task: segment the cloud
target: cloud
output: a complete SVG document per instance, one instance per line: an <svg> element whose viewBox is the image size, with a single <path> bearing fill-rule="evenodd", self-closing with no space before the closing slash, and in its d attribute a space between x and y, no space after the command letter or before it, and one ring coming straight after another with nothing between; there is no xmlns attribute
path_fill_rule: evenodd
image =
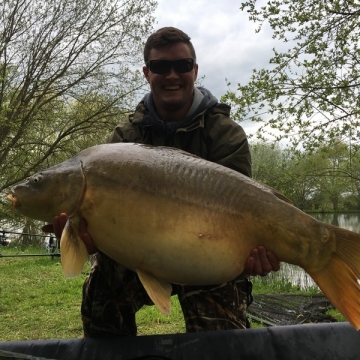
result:
<svg viewBox="0 0 360 360"><path fill-rule="evenodd" d="M231 83L230 90L236 91L238 83L244 85L249 82L253 69L270 68L269 60L273 54L272 48L284 51L285 44L272 38L272 31L268 24L264 24L260 32L256 33L257 24L249 20L247 12L240 10L240 0L223 0L219 2L213 2L201 0L158 0L158 7L155 13L157 20L156 29L166 26L173 26L181 29L190 36L196 51L199 68L199 77L205 76L202 85L211 91L218 99L228 91L226 79ZM247 134L254 134L260 125L248 120L240 123ZM266 5L266 0L258 0L256 6Z"/></svg>
<svg viewBox="0 0 360 360"><path fill-rule="evenodd" d="M248 19L247 13L240 10L240 2L233 0L224 0L217 2L186 0L159 0L155 15L157 19L156 29L165 26L172 26L180 28L190 36L196 50L199 67L199 77L206 75L203 84L218 98L227 91L225 78L232 83L231 89L236 90L237 83L248 83L253 69L267 67L274 43L271 32L266 27L259 34L255 33L256 25Z"/></svg>

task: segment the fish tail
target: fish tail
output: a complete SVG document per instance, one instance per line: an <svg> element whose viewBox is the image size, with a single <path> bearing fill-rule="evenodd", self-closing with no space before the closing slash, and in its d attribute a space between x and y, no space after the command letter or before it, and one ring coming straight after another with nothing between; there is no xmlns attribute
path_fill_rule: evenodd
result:
<svg viewBox="0 0 360 360"><path fill-rule="evenodd" d="M336 237L336 249L331 259L326 267L321 270L309 273L329 300L348 320L352 324L356 330L360 330L360 239L360 235L356 233L340 228L330 227Z"/></svg>
<svg viewBox="0 0 360 360"><path fill-rule="evenodd" d="M80 274L89 256L87 249L84 243L79 236L77 230L78 226L78 222L68 218L68 219L62 234L60 244L62 271L65 277L74 277Z"/></svg>

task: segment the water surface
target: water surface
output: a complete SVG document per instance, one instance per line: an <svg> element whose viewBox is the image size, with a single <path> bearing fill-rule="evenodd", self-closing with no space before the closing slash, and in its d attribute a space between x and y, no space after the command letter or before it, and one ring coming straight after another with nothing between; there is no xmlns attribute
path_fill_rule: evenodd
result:
<svg viewBox="0 0 360 360"><path fill-rule="evenodd" d="M268 276L274 281L281 281L282 284L288 282L305 290L317 286L309 275L301 268L297 266L291 265L286 263L282 263L281 268L279 272L269 274ZM341 214L325 213L315 213L310 215L319 220L336 226L350 230L355 232L360 233L360 213L345 213Z"/></svg>

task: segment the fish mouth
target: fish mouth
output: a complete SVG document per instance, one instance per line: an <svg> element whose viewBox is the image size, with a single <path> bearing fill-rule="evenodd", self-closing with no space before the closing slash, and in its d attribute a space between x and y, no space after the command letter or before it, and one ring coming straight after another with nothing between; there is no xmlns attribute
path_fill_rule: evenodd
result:
<svg viewBox="0 0 360 360"><path fill-rule="evenodd" d="M7 197L7 198L12 204L12 208L15 209L17 207L21 206L21 204L18 199L15 195L16 194L10 193Z"/></svg>

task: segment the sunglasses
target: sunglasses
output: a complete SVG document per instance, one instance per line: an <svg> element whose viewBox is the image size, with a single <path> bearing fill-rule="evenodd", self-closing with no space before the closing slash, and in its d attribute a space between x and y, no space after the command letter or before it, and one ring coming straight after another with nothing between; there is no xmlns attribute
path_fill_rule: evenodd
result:
<svg viewBox="0 0 360 360"><path fill-rule="evenodd" d="M146 62L146 65L148 69L152 72L156 74L163 74L167 73L171 71L171 68L173 68L175 72L180 74L189 72L193 69L196 62L196 59L192 58L184 58L186 59L181 59L172 61L168 60L150 60Z"/></svg>

